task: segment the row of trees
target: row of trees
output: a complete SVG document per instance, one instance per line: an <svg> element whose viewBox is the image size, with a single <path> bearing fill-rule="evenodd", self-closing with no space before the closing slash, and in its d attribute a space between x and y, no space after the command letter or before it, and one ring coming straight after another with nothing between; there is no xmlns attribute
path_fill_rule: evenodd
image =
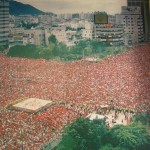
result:
<svg viewBox="0 0 150 150"><path fill-rule="evenodd" d="M8 56L15 57L30 58L35 58L33 59L39 58L39 52L40 52L38 48L39 47L37 47L34 45L30 45L24 46L20 45L16 45L16 46L11 47L8 53L7 54Z"/></svg>
<svg viewBox="0 0 150 150"><path fill-rule="evenodd" d="M95 120L91 121L85 118L78 118L77 120L70 125L65 129L62 137L62 141L60 143L55 149L56 150L149 150L150 146L150 137L146 129L142 126L140 126L135 123L133 123L127 126L119 125L117 125L112 128L108 129L105 124L105 121L101 120ZM44 148L44 150L48 150L50 145Z"/></svg>
<svg viewBox="0 0 150 150"><path fill-rule="evenodd" d="M74 46L70 48L68 48L65 44L61 43L59 43L54 35L51 35L49 38L49 45L48 45L44 47L38 47L34 45L20 46L15 46L11 48L8 54L9 56L16 57L38 58L48 59L58 59L64 61L69 61L82 59L85 56L91 57L91 56L95 55L99 58L101 59L107 56L108 55L115 55L125 50L125 47L110 47L108 43L106 42L100 42L93 40L83 40L78 43Z"/></svg>

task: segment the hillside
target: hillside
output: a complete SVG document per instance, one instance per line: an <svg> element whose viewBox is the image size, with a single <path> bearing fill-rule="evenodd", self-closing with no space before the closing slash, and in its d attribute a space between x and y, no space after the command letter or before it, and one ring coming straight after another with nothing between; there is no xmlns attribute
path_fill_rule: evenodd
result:
<svg viewBox="0 0 150 150"><path fill-rule="evenodd" d="M10 14L13 15L25 15L23 14L32 15L39 15L45 13L37 9L30 5L21 3L16 1L11 1L10 4Z"/></svg>

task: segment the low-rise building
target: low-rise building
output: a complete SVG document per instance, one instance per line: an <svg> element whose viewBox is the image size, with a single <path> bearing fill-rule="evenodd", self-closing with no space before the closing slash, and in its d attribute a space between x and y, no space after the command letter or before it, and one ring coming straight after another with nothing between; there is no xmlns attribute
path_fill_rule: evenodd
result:
<svg viewBox="0 0 150 150"><path fill-rule="evenodd" d="M93 39L93 38L94 24L92 23L86 23L85 25L85 29L82 29L82 38L85 39Z"/></svg>
<svg viewBox="0 0 150 150"><path fill-rule="evenodd" d="M23 30L23 32L22 33L18 33L17 35L17 33L11 34L9 38L9 42L10 46L17 45L17 44L22 45L30 44L41 45L45 45L45 31L41 29L31 29L29 30Z"/></svg>
<svg viewBox="0 0 150 150"><path fill-rule="evenodd" d="M9 33L10 31L10 35L14 35L14 34L18 35L19 34L23 34L24 32L24 28L20 27L16 28L15 26L14 28L10 28Z"/></svg>

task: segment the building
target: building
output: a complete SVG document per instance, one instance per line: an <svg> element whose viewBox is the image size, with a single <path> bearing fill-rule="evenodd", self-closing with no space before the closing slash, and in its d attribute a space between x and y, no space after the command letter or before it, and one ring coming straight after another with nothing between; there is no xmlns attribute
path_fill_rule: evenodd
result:
<svg viewBox="0 0 150 150"><path fill-rule="evenodd" d="M27 30L19 30L22 32L13 33L15 34L10 34L9 39L9 46L20 45L32 44L39 45L44 45L46 44L45 37L45 30L39 29L31 29Z"/></svg>
<svg viewBox="0 0 150 150"><path fill-rule="evenodd" d="M0 46L3 45L7 45L8 43L9 29L9 0L0 0Z"/></svg>
<svg viewBox="0 0 150 150"><path fill-rule="evenodd" d="M119 25L123 25L126 36L128 34L131 38L132 44L140 43L144 41L144 37L143 22L143 18L141 14L141 9L140 7L132 6L128 7L130 6L124 6L123 5L121 14L116 14L116 24Z"/></svg>
<svg viewBox="0 0 150 150"><path fill-rule="evenodd" d="M127 5L130 6L137 6L141 7L141 13L143 17L143 21L144 25L143 28L144 26L145 41L147 41L150 37L150 0L127 0Z"/></svg>
<svg viewBox="0 0 150 150"><path fill-rule="evenodd" d="M52 16L50 15L39 15L38 18L38 22L40 23L47 24L51 24L52 22Z"/></svg>
<svg viewBox="0 0 150 150"><path fill-rule="evenodd" d="M24 35L13 35L9 36L9 45L10 47L16 45L24 45L29 44L28 39L28 37Z"/></svg>
<svg viewBox="0 0 150 150"><path fill-rule="evenodd" d="M14 17L14 21L15 27L22 26L23 21L25 23L29 23L30 22L30 18L33 16L30 15L19 15Z"/></svg>
<svg viewBox="0 0 150 150"><path fill-rule="evenodd" d="M108 15L108 23L111 24L115 24L115 19L116 19L114 15Z"/></svg>
<svg viewBox="0 0 150 150"><path fill-rule="evenodd" d="M121 26L114 25L110 24L95 24L94 29L94 39L101 42L107 42L111 45L123 45L124 43L124 28Z"/></svg>
<svg viewBox="0 0 150 150"><path fill-rule="evenodd" d="M88 13L90 12L86 13L83 13L83 12L79 14L80 21L81 20L86 20L90 22L94 22L94 13Z"/></svg>
<svg viewBox="0 0 150 150"><path fill-rule="evenodd" d="M67 35L66 30L59 30L55 29L57 30L53 30L52 29L51 34L56 36L56 38L58 41L59 42L65 42L67 38Z"/></svg>
<svg viewBox="0 0 150 150"><path fill-rule="evenodd" d="M45 29L45 37L46 45L50 44L49 43L48 39L51 35L55 35L56 38L58 42L62 42L63 43L67 46L69 47L74 46L77 41L76 34L77 36L77 31L67 30L66 32L66 28L63 26L59 26L61 27L56 27L50 30Z"/></svg>
<svg viewBox="0 0 150 150"><path fill-rule="evenodd" d="M39 23L39 21L38 17L34 16L31 16L29 22L29 23L33 24L32 23L38 24L36 23Z"/></svg>
<svg viewBox="0 0 150 150"><path fill-rule="evenodd" d="M95 12L94 17L94 25L93 38L98 41L102 42L106 42L110 44L110 45L114 45L118 46L119 45L123 45L124 43L124 29L122 25L115 25L115 17L111 15L107 15L107 13L105 12Z"/></svg>
<svg viewBox="0 0 150 150"><path fill-rule="evenodd" d="M9 29L10 35L16 35L14 34L18 35L21 34L19 35L23 34L25 29L22 27L20 27L16 28L14 27Z"/></svg>
<svg viewBox="0 0 150 150"><path fill-rule="evenodd" d="M93 32L94 24L89 22L86 22L85 25L85 29L82 29L82 38L85 39L93 39Z"/></svg>
<svg viewBox="0 0 150 150"><path fill-rule="evenodd" d="M71 20L72 18L72 14L66 13L68 14L64 14L64 19L67 20Z"/></svg>
<svg viewBox="0 0 150 150"><path fill-rule="evenodd" d="M80 14L79 16L79 13L76 13L72 14L72 19L77 18L79 18Z"/></svg>

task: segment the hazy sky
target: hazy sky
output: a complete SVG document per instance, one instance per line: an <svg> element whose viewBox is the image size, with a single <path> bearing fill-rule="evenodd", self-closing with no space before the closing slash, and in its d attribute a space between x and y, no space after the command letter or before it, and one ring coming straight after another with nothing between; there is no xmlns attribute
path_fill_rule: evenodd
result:
<svg viewBox="0 0 150 150"><path fill-rule="evenodd" d="M88 12L101 11L105 11L109 14L121 13L121 6L126 6L127 4L126 0L17 0L15 1L21 2L27 4L29 4L45 12L53 12L58 14L63 13L81 12Z"/></svg>

